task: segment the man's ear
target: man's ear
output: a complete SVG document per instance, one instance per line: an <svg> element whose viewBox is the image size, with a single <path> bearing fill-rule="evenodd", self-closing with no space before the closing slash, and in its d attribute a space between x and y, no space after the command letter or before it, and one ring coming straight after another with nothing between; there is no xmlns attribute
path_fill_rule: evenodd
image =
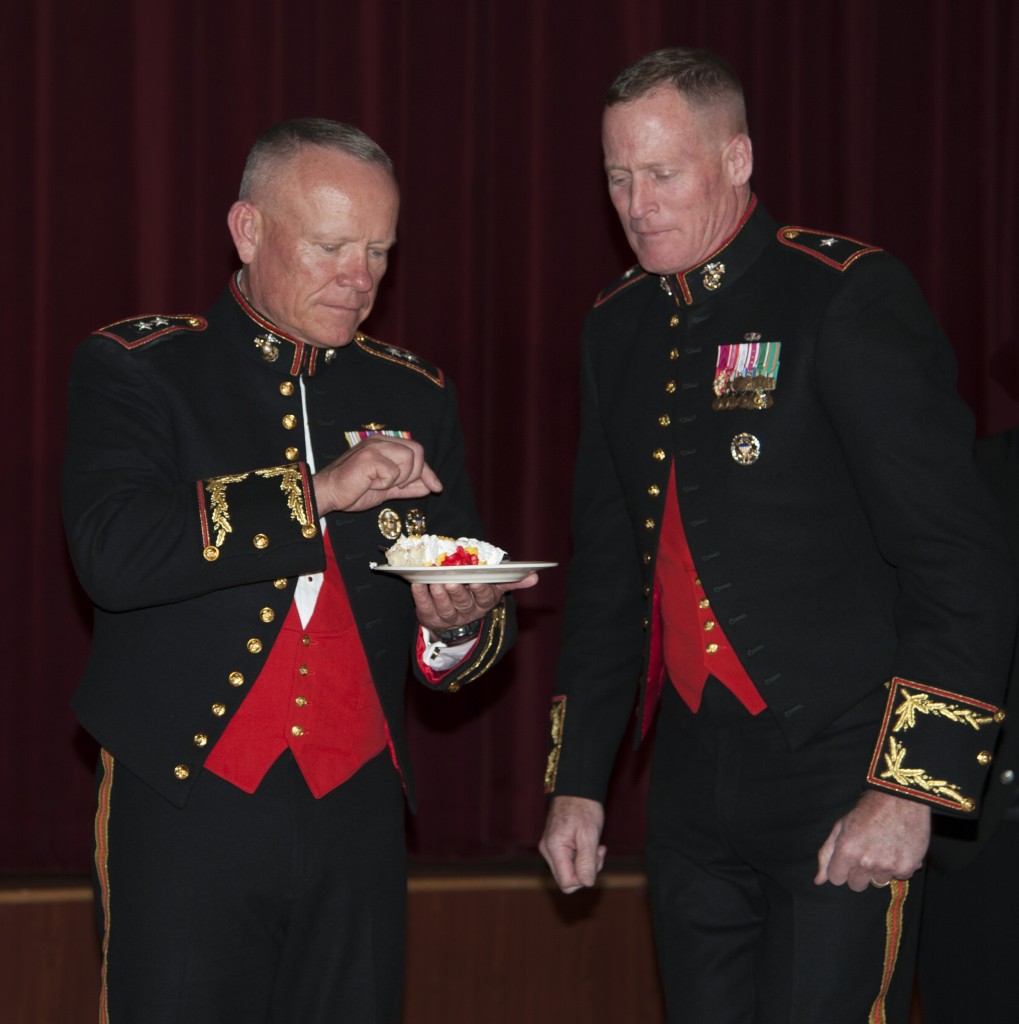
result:
<svg viewBox="0 0 1019 1024"><path fill-rule="evenodd" d="M752 146L750 138L745 134L738 134L731 139L723 153L723 161L731 185L738 187L746 184L751 176L753 164Z"/></svg>
<svg viewBox="0 0 1019 1024"><path fill-rule="evenodd" d="M258 246L261 224L261 217L256 207L247 200L238 200L231 207L227 216L227 223L238 255L242 263L249 264L253 259Z"/></svg>

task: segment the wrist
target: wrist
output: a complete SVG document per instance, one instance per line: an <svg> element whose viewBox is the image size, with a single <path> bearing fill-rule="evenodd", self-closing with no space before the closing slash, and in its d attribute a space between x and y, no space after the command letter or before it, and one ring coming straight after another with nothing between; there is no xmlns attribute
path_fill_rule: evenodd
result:
<svg viewBox="0 0 1019 1024"><path fill-rule="evenodd" d="M445 628L439 628L429 627L429 632L434 639L446 644L462 643L475 638L479 635L483 619L479 618L460 626Z"/></svg>

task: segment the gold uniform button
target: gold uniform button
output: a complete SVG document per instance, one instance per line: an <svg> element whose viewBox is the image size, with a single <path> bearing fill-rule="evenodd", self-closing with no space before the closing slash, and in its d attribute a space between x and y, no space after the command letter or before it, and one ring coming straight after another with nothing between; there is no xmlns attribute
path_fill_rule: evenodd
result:
<svg viewBox="0 0 1019 1024"><path fill-rule="evenodd" d="M642 619L642 629L647 630L650 624L650 620L646 617Z"/></svg>
<svg viewBox="0 0 1019 1024"><path fill-rule="evenodd" d="M226 711L226 706L220 703L214 703L211 707L212 714L217 717L221 717L225 715Z"/></svg>
<svg viewBox="0 0 1019 1024"><path fill-rule="evenodd" d="M454 693L458 692L460 688L460 684L454 682L447 687L446 692L450 693Z"/></svg>
<svg viewBox="0 0 1019 1024"><path fill-rule="evenodd" d="M643 564L647 566L651 564L652 558L651 553L644 553L642 557Z"/></svg>
<svg viewBox="0 0 1019 1024"><path fill-rule="evenodd" d="M175 776L178 780L185 780L190 776L189 767L183 764L179 764L174 767L173 772Z"/></svg>
<svg viewBox="0 0 1019 1024"><path fill-rule="evenodd" d="M194 736L194 743L196 747L203 748L207 745L208 741L207 734L199 733Z"/></svg>
<svg viewBox="0 0 1019 1024"><path fill-rule="evenodd" d="M303 646L308 646L311 644L311 640L310 635L304 634L301 641Z"/></svg>
<svg viewBox="0 0 1019 1024"><path fill-rule="evenodd" d="M670 361L675 361L679 359L680 353L676 347L670 350L668 357Z"/></svg>
<svg viewBox="0 0 1019 1024"><path fill-rule="evenodd" d="M701 581L699 577L696 577L694 581L694 585L698 587L702 585Z"/></svg>
<svg viewBox="0 0 1019 1024"><path fill-rule="evenodd" d="M244 683L244 677L242 673L238 671L234 671L229 674L228 679L231 686L236 687L241 687Z"/></svg>
<svg viewBox="0 0 1019 1024"><path fill-rule="evenodd" d="M993 719L996 724L1000 724L1005 721L1006 717L1006 712L1000 709L994 713Z"/></svg>
<svg viewBox="0 0 1019 1024"><path fill-rule="evenodd" d="M273 585L275 589L280 590L286 589L288 580L285 578L281 578L273 581Z"/></svg>
<svg viewBox="0 0 1019 1024"><path fill-rule="evenodd" d="M645 529L649 531L654 530L656 524L654 519L650 518L645 520Z"/></svg>
<svg viewBox="0 0 1019 1024"><path fill-rule="evenodd" d="M269 607L263 607L259 613L260 620L264 623L270 623L274 620L275 616L274 610Z"/></svg>
<svg viewBox="0 0 1019 1024"><path fill-rule="evenodd" d="M653 484L647 488L648 495L652 497L657 497L660 493L660 488L657 484Z"/></svg>
<svg viewBox="0 0 1019 1024"><path fill-rule="evenodd" d="M309 672L308 666L305 664L301 664L298 669L299 675L303 676L307 676Z"/></svg>
<svg viewBox="0 0 1019 1024"><path fill-rule="evenodd" d="M304 729L299 725L295 725L291 727L291 733L296 737L301 737L304 733Z"/></svg>
<svg viewBox="0 0 1019 1024"><path fill-rule="evenodd" d="M660 448L652 451L652 457L657 461L661 462L666 458L666 454L664 450Z"/></svg>
<svg viewBox="0 0 1019 1024"><path fill-rule="evenodd" d="M293 395L295 390L293 382L285 381L279 384L279 390L280 394L286 397L289 397Z"/></svg>
<svg viewBox="0 0 1019 1024"><path fill-rule="evenodd" d="M978 754L976 759L980 765L985 766L991 764L993 760L993 756L991 752L986 750L982 750Z"/></svg>
<svg viewBox="0 0 1019 1024"><path fill-rule="evenodd" d="M313 539L317 534L317 527L313 524L308 524L303 526L301 532L303 537L307 539Z"/></svg>
<svg viewBox="0 0 1019 1024"><path fill-rule="evenodd" d="M292 430L296 426L297 420L293 414L287 414L282 419L282 424L285 429Z"/></svg>
<svg viewBox="0 0 1019 1024"><path fill-rule="evenodd" d="M658 417L658 421L659 425L663 427L668 427L671 423L671 419L668 414L664 414Z"/></svg>
<svg viewBox="0 0 1019 1024"><path fill-rule="evenodd" d="M709 643L705 648L705 652L708 654L713 654L718 652L719 646L717 643Z"/></svg>
<svg viewBox="0 0 1019 1024"><path fill-rule="evenodd" d="M295 704L299 707L305 707L308 703L307 697L301 696L297 696L295 699Z"/></svg>
<svg viewBox="0 0 1019 1024"><path fill-rule="evenodd" d="M671 394L675 393L677 388L676 385L676 381L671 380L666 383L665 388L666 393Z"/></svg>
<svg viewBox="0 0 1019 1024"><path fill-rule="evenodd" d="M710 603L708 599L703 598L698 601L698 607L702 609L706 609L710 607Z"/></svg>
<svg viewBox="0 0 1019 1024"><path fill-rule="evenodd" d="M669 323L669 327L673 328L679 325L680 319L678 315L674 314L670 318Z"/></svg>
<svg viewBox="0 0 1019 1024"><path fill-rule="evenodd" d="M269 545L269 538L264 534L260 533L255 535L252 539L253 546L257 549L261 550L267 548Z"/></svg>
<svg viewBox="0 0 1019 1024"><path fill-rule="evenodd" d="M290 461L296 461L299 456L299 449L295 447L287 447L285 450L285 457Z"/></svg>
<svg viewBox="0 0 1019 1024"><path fill-rule="evenodd" d="M262 642L257 638L252 638L247 641L246 646L249 653L253 654L257 654L261 652L263 648Z"/></svg>
<svg viewBox="0 0 1019 1024"><path fill-rule="evenodd" d="M646 585L643 588L643 596L646 598L650 596L651 590L650 586Z"/></svg>
<svg viewBox="0 0 1019 1024"><path fill-rule="evenodd" d="M219 548L214 545L209 545L203 549L203 556L206 561L213 562L219 558L220 552Z"/></svg>
<svg viewBox="0 0 1019 1024"><path fill-rule="evenodd" d="M704 631L708 632L712 631L716 627L716 623L712 620L708 620L703 623L703 627Z"/></svg>
<svg viewBox="0 0 1019 1024"><path fill-rule="evenodd" d="M962 803L962 809L967 812L972 813L976 808L976 802L971 798L965 798Z"/></svg>

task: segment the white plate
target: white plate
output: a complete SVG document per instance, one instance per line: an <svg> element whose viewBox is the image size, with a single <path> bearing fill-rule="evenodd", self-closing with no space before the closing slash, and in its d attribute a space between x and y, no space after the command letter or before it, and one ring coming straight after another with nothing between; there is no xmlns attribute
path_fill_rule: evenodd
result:
<svg viewBox="0 0 1019 1024"><path fill-rule="evenodd" d="M501 583L518 582L532 572L557 566L558 562L519 562L509 561L494 565L409 567L393 566L370 563L370 568L376 572L398 576L411 583L440 584Z"/></svg>

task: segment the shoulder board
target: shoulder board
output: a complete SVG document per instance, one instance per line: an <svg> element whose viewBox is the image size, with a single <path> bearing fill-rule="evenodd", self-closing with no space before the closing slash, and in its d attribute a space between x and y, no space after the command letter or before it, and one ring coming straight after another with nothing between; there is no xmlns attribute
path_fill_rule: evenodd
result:
<svg viewBox="0 0 1019 1024"><path fill-rule="evenodd" d="M595 301L594 307L597 308L638 282L645 279L648 275L639 265L634 265L619 278L600 292Z"/></svg>
<svg viewBox="0 0 1019 1024"><path fill-rule="evenodd" d="M118 321L94 332L95 334L110 338L128 349L133 349L150 343L163 336L180 331L205 331L208 325L204 317L193 315L150 315Z"/></svg>
<svg viewBox="0 0 1019 1024"><path fill-rule="evenodd" d="M445 386L445 376L440 368L422 359L411 351L397 347L359 333L354 336L354 342L363 352L421 374L441 388Z"/></svg>
<svg viewBox="0 0 1019 1024"><path fill-rule="evenodd" d="M879 248L845 236L835 235L795 226L786 226L779 229L777 237L782 244L814 257L823 263L837 270L844 271L859 258L868 254L883 251Z"/></svg>

